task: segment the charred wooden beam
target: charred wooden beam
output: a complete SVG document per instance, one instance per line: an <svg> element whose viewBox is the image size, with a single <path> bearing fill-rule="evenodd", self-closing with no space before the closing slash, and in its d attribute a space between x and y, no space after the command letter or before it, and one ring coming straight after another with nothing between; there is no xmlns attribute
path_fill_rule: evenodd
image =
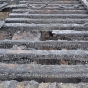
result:
<svg viewBox="0 0 88 88"><path fill-rule="evenodd" d="M76 23L81 24L87 22L88 22L88 19L78 19L80 20L76 19L61 19L59 18L60 19L56 18L49 19L51 18L42 19L44 18L40 19L35 18L37 19L30 18L32 19L27 18L23 18L21 17L19 18L6 18L5 21L7 23L27 23L31 24L32 23L39 24L43 24L56 23Z"/></svg>
<svg viewBox="0 0 88 88"><path fill-rule="evenodd" d="M55 25L55 23L49 24L37 24L31 23L33 24L21 23L5 23L2 28L9 28L10 30L14 30L14 28L23 29L29 30L40 31L46 31L59 30L71 30L69 29L76 30L84 30L82 29L87 30L87 24L86 23L84 24L60 24L56 23Z"/></svg>
<svg viewBox="0 0 88 88"><path fill-rule="evenodd" d="M61 11L55 10L39 10L25 9L15 9L11 11L13 12L11 13L24 13L29 12L31 14L45 14L43 13L48 14L86 14L88 12L85 10L59 10Z"/></svg>
<svg viewBox="0 0 88 88"><path fill-rule="evenodd" d="M80 0L83 5L84 5L88 12L88 1L86 0Z"/></svg>
<svg viewBox="0 0 88 88"><path fill-rule="evenodd" d="M6 61L10 62L11 61L16 61L14 62L21 61L22 64L26 59L26 61L35 60L50 60L48 59L53 60L61 60L59 59L68 60L74 60L83 61L87 61L88 59L87 60L88 56L88 51L84 50L12 50L4 49L0 49L0 60L1 62ZM29 63L28 61L27 63Z"/></svg>
<svg viewBox="0 0 88 88"><path fill-rule="evenodd" d="M77 4L81 2L78 1L69 1L71 2L67 1L41 1L43 2L39 1L34 2L36 1L21 1L18 3L25 4L27 3L32 4L51 4L49 3L56 4Z"/></svg>
<svg viewBox="0 0 88 88"><path fill-rule="evenodd" d="M88 38L88 31L81 31L69 30L54 30L51 32L55 35L53 36L60 37L66 37L64 38L69 37L68 39L70 40L71 39L75 40L73 39L80 40L87 40Z"/></svg>
<svg viewBox="0 0 88 88"><path fill-rule="evenodd" d="M18 78L24 79L43 78L88 78L88 67L87 65L83 66L85 65L78 65L74 66L74 65L69 66L65 65L57 66L59 65L41 65L37 64L39 65L25 64L19 64L21 65L17 64L0 64L0 80L7 80L20 79Z"/></svg>
<svg viewBox="0 0 88 88"><path fill-rule="evenodd" d="M24 40L1 40L0 43L0 48L9 49L16 45L19 47L20 46L26 46L26 49L34 48L35 49L40 49L45 47L46 49L51 47L53 49L81 49L88 50L88 41L71 41L61 40L55 41L57 40L43 41L36 41L36 42Z"/></svg>
<svg viewBox="0 0 88 88"><path fill-rule="evenodd" d="M48 10L86 10L84 9L86 8L81 5L64 5L66 6L62 5L60 6L56 4L57 5L50 5L50 4L44 8L39 8L41 9L45 10L43 9ZM18 4L14 5L9 5L5 8L16 9L23 8L27 8L34 9L32 8L29 6L29 7L25 4ZM37 8L36 7L36 9L37 9Z"/></svg>
<svg viewBox="0 0 88 88"><path fill-rule="evenodd" d="M68 18L81 19L87 19L88 17L88 15L86 14L27 14L15 13L11 13L10 12L9 17L14 18L21 18L19 17L23 18L21 17L26 18L36 18L34 19L38 18L36 19L41 18L47 19L48 17L48 19L51 18L49 19L54 18Z"/></svg>

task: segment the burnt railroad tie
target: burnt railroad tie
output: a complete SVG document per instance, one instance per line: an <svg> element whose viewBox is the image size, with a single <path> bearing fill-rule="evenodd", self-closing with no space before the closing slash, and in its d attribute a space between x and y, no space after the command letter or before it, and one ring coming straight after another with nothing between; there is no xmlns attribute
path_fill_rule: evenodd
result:
<svg viewBox="0 0 88 88"><path fill-rule="evenodd" d="M7 2L4 0L0 0L0 11L5 8L10 9L11 11L8 18L5 19L5 21L0 21L0 35L2 34L3 38L0 38L0 88L74 88L72 87L79 88L87 88L88 86L88 2L85 0L20 0L18 1L16 0L16 4L12 4L6 5L9 3L8 2L3 4L3 2Z"/></svg>

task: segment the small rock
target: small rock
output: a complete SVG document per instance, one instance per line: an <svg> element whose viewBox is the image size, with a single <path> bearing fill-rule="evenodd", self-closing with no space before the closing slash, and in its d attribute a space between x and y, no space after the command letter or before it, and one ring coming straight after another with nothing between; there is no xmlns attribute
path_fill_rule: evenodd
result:
<svg viewBox="0 0 88 88"><path fill-rule="evenodd" d="M50 83L40 83L38 88L48 88Z"/></svg>
<svg viewBox="0 0 88 88"><path fill-rule="evenodd" d="M14 50L18 50L18 46L16 45L15 45L10 49Z"/></svg>
<svg viewBox="0 0 88 88"><path fill-rule="evenodd" d="M69 63L69 62L61 59L59 63L60 65L64 64L62 65L68 65Z"/></svg>
<svg viewBox="0 0 88 88"><path fill-rule="evenodd" d="M26 86L23 88L38 88L39 83L33 80L29 82L28 82Z"/></svg>
<svg viewBox="0 0 88 88"><path fill-rule="evenodd" d="M22 46L21 44L21 46L15 45L10 49L15 50L26 50L26 46Z"/></svg>
<svg viewBox="0 0 88 88"><path fill-rule="evenodd" d="M83 88L85 87L81 87L81 84L77 84L69 83L58 83L58 88ZM86 88L87 88L87 87L86 86Z"/></svg>
<svg viewBox="0 0 88 88"><path fill-rule="evenodd" d="M63 83L59 83L58 86L60 88L70 88L74 85L68 84L70 83L67 84Z"/></svg>
<svg viewBox="0 0 88 88"><path fill-rule="evenodd" d="M18 83L14 80L10 81L5 81L4 88L16 88L16 83Z"/></svg>

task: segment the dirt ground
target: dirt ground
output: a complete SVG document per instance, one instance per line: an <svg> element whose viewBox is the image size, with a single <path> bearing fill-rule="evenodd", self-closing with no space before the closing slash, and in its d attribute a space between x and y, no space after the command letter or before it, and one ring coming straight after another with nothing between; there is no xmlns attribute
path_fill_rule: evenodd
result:
<svg viewBox="0 0 88 88"><path fill-rule="evenodd" d="M5 20L5 17L6 19L9 15L9 12L0 12L0 20Z"/></svg>
<svg viewBox="0 0 88 88"><path fill-rule="evenodd" d="M0 12L0 20L4 20L9 16L9 12ZM0 31L0 40L3 40L7 38L7 33L4 31Z"/></svg>

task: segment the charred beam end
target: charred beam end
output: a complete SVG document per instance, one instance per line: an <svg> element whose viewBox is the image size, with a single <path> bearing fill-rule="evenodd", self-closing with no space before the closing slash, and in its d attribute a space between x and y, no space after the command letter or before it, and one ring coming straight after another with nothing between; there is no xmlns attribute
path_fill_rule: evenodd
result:
<svg viewBox="0 0 88 88"><path fill-rule="evenodd" d="M88 59L88 51L82 50L12 50L4 49L0 49L0 61L6 61L4 60L9 61L14 61L12 60L18 61L22 59L23 57L24 59L22 60L26 60L26 59L30 61L31 60L38 60L42 59L40 60L47 59L54 59L58 60L62 59L67 60L72 60L87 61Z"/></svg>
<svg viewBox="0 0 88 88"><path fill-rule="evenodd" d="M0 11L2 11L8 4L9 3L4 3L0 5Z"/></svg>
<svg viewBox="0 0 88 88"><path fill-rule="evenodd" d="M80 0L83 5L84 5L88 12L88 4L87 0Z"/></svg>
<svg viewBox="0 0 88 88"><path fill-rule="evenodd" d="M7 79L11 80L20 78L24 79L27 78L25 79L38 78L88 78L88 65L75 65L77 66L71 65L72 66L64 65L59 66L57 65L42 65L36 64L38 65L30 64L19 64L21 65L17 64L0 64L0 80L7 80L5 79L9 80Z"/></svg>
<svg viewBox="0 0 88 88"><path fill-rule="evenodd" d="M3 0L3 4L0 4L0 11L1 11L6 8L9 7L7 6L13 3L13 0Z"/></svg>

